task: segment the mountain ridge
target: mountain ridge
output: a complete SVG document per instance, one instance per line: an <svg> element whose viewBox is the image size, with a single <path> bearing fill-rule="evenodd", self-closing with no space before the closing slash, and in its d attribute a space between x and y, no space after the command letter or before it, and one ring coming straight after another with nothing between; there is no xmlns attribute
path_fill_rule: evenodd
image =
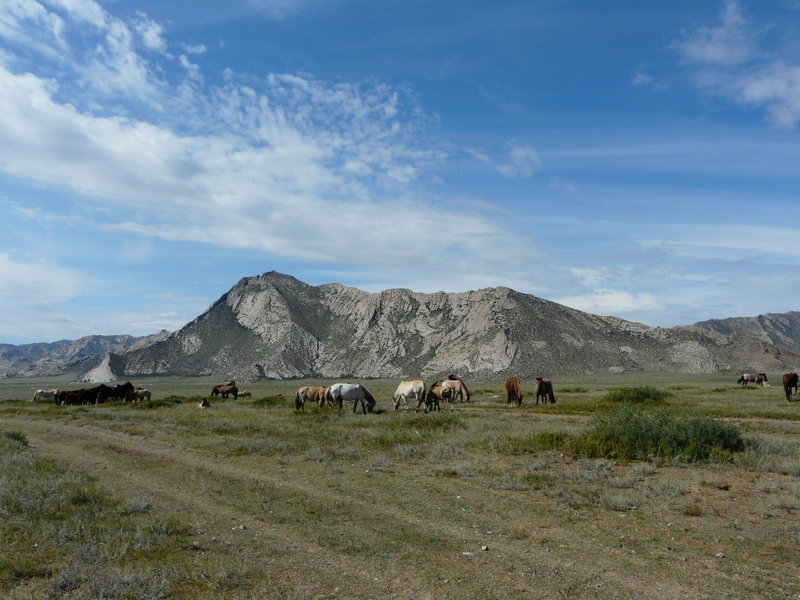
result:
<svg viewBox="0 0 800 600"><path fill-rule="evenodd" d="M242 278L198 316L176 332L119 340L116 347L106 340L104 355L86 359L86 369L127 377L161 375L233 377L242 382L265 378L323 377L328 378L433 378L455 372L476 379L501 379L512 374L527 378L568 374L635 371L691 372L796 370L800 362L800 340L796 351L789 347L800 334L800 312L797 320L775 314L758 328L749 320L708 321L664 330L612 316L593 315L502 286L464 292L424 294L400 287L373 293L335 283L312 286L289 275L273 272ZM772 324L782 327L780 337L770 329ZM27 367L22 376L44 370Z"/></svg>

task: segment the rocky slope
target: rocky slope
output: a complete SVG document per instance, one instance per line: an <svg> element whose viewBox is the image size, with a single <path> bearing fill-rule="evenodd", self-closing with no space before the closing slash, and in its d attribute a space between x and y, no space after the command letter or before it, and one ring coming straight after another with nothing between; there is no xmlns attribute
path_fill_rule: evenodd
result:
<svg viewBox="0 0 800 600"><path fill-rule="evenodd" d="M178 331L154 343L110 357L110 368L119 375L132 376L159 374L214 375L246 381L261 378L287 378L313 375L332 378L351 377L432 378L453 372L476 379L500 379L514 373L524 378L572 373L620 372L634 370L701 373L721 370L785 372L800 365L800 358L761 339L736 332L729 334L700 327L665 329L653 328L616 318L592 315L506 288L490 288L471 292L423 294L400 288L372 294L338 284L310 286L290 276L273 272L241 280L201 315Z"/></svg>
<svg viewBox="0 0 800 600"><path fill-rule="evenodd" d="M728 335L735 334L742 334L754 337L795 354L800 354L800 312L791 312L780 314L772 314L768 313L757 317L714 319L696 323L695 327Z"/></svg>
<svg viewBox="0 0 800 600"><path fill-rule="evenodd" d="M63 340L58 342L17 345L0 344L0 376L20 376L27 377L59 375L67 372L84 373L100 364L104 357L111 353L121 353L128 349L148 345L157 339L165 338L168 332L138 338L127 335L107 336L87 336L73 341Z"/></svg>

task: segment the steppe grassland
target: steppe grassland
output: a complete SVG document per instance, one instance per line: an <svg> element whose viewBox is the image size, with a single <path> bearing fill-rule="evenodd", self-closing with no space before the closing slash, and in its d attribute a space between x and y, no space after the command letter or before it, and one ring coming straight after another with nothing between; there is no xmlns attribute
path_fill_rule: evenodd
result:
<svg viewBox="0 0 800 600"><path fill-rule="evenodd" d="M780 386L740 389L731 375L702 376L635 374L564 378L556 381L557 405L532 405L529 385L522 409L507 408L502 382L469 383L473 402L434 414L390 411L396 380L363 381L378 400L379 414L365 416L310 407L301 415L291 409L295 388L331 381L258 382L247 386L253 398L214 402L211 411L196 410L196 400L209 394L213 381L152 378L133 382L154 392L153 408L120 404L64 408L28 401L36 388L60 387L51 381L10 381L1 383L0 424L9 445L25 439L25 425L43 421L108 430L209 459L216 468L198 476L210 500L268 528L281 528L351 563L385 572L415 573L413 581L390 584L396 590L447 597L524 597L530 584L543 597L641 597L639 587L651 589L646 597L714 597L742 597L742 590L764 597L789 597L800 592L800 583L789 567L798 563L796 513L800 506L800 402L786 405ZM263 567L263 562L292 551L248 548L252 562L242 559L243 547L210 541L204 524L192 520L163 494L126 490L119 498L105 492L102 470L98 479L86 477L86 492L66 499L64 505L95 510L93 520L111 523L121 515L140 522L133 529L158 531L157 540L109 542L113 532L102 532L104 548L116 548L110 555L82 557L79 533L64 531L34 549L18 543L22 530L4 530L0 589L17 593L38 588L57 598L72 598L87 585L81 574L106 563L109 597L156 597L170 590L179 597L248 598L318 597L327 583L307 576L285 579L284 566ZM584 432L611 389L648 385L671 394L663 403L681 412L731 419L751 442L745 452L691 465L657 456L633 462L583 458L565 452L565 441ZM107 443L99 448L146 476L169 477L145 452ZM377 586L359 596L352 590L367 589L353 572L350 597L378 597L387 591ZM45 547L51 560L48 572L33 568ZM242 473L263 473L263 481L255 482ZM151 595L123 595L136 586ZM623 566L627 576L618 581L611 575ZM698 564L708 573L704 583L697 579ZM125 576L139 584L125 587ZM159 405L168 396L180 400Z"/></svg>

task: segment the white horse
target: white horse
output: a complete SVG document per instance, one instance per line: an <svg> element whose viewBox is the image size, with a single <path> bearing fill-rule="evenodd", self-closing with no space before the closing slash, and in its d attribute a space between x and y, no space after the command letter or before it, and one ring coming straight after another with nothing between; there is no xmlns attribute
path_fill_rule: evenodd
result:
<svg viewBox="0 0 800 600"><path fill-rule="evenodd" d="M415 409L417 412L425 400L426 392L426 384L421 380L416 380L412 381L402 381L398 386L396 391L393 396L394 410L398 411L401 399L408 408L408 398L414 397L418 403Z"/></svg>
<svg viewBox="0 0 800 600"><path fill-rule="evenodd" d="M35 393L32 399L34 402L41 399L54 399L56 394L58 393L58 389L49 390L45 390L39 389Z"/></svg>
<svg viewBox="0 0 800 600"><path fill-rule="evenodd" d="M455 403L456 399L456 396L460 396L460 402L470 402L470 394L464 382L460 379L451 379L449 378L442 381L441 388L441 394L442 398L449 398L448 402Z"/></svg>
<svg viewBox="0 0 800 600"><path fill-rule="evenodd" d="M325 400L342 408L345 401L354 401L353 412L356 412L359 400L361 403L363 413L372 412L376 403L375 399L372 395L362 384L339 383L326 388L324 394Z"/></svg>

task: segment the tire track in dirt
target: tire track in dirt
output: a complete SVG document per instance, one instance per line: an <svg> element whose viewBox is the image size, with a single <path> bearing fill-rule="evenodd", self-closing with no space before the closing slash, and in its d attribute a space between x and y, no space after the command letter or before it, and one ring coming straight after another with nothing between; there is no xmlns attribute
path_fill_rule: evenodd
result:
<svg viewBox="0 0 800 600"><path fill-rule="evenodd" d="M35 451L96 476L106 488L118 495L155 494L169 512L178 513L190 521L206 544L214 538L245 561L255 565L265 545L271 544L293 564L314 566L314 588L330 590L335 586L352 589L355 597L360 597L360 590L375 589L375 574L379 573L384 583L380 593L368 592L367 597L377 597L387 592L384 581L403 582L402 591L410 597L423 597L430 592L430 584L410 578L407 565L392 565L360 557L345 557L338 551L325 548L292 530L291 526L261 520L244 506L236 506L217 500L207 492L209 485L226 479L288 489L297 494L311 498L351 503L361 510L378 511L384 519L400 520L418 531L439 533L451 539L463 539L469 535L464 528L437 521L423 519L394 506L373 504L292 479L290 471L283 477L250 467L235 464L200 450L177 447L166 442L92 426L5 418L3 426L24 431ZM523 552L509 544L494 543L494 560L523 559ZM232 523L244 525L244 530L230 527ZM456 577L459 569L455 568L452 575Z"/></svg>

